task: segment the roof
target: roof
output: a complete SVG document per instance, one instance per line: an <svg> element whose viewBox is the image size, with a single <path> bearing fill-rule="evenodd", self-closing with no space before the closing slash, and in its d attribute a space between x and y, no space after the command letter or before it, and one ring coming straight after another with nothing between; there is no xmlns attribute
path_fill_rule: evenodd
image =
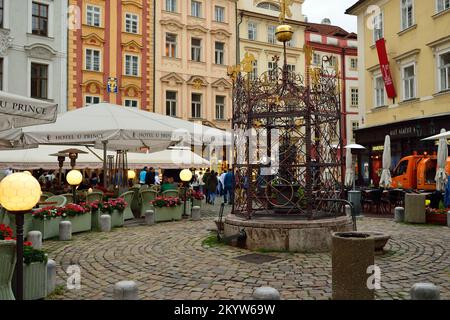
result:
<svg viewBox="0 0 450 320"><path fill-rule="evenodd" d="M353 10L354 10L359 6L363 4L363 3L367 1L368 0L359 0L345 11L346 14L351 14L349 15L353 14Z"/></svg>
<svg viewBox="0 0 450 320"><path fill-rule="evenodd" d="M313 32L321 34L321 35L339 37L349 39L357 39L357 34L348 32L342 28L338 26L325 24L313 23L309 22L305 24L307 25L306 30L308 32Z"/></svg>

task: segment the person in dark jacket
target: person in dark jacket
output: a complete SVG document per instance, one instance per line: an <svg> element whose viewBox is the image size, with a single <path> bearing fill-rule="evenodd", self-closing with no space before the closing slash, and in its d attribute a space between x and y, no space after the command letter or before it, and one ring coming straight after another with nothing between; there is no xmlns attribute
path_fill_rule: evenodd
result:
<svg viewBox="0 0 450 320"><path fill-rule="evenodd" d="M214 170L212 171L211 171L210 175L206 184L209 196L209 203L214 205L217 188L218 184L218 179L217 174Z"/></svg>
<svg viewBox="0 0 450 320"><path fill-rule="evenodd" d="M149 171L147 172L145 180L147 185L154 185L155 183L155 171L153 167L150 167Z"/></svg>
<svg viewBox="0 0 450 320"><path fill-rule="evenodd" d="M232 197L234 180L234 176L232 171L231 170L227 172L224 178L224 203L226 203L228 199L228 204L232 204Z"/></svg>

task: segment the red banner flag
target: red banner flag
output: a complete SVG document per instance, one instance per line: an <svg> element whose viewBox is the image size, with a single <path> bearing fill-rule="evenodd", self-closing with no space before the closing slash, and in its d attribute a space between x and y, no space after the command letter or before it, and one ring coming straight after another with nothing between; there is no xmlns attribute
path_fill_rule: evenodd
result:
<svg viewBox="0 0 450 320"><path fill-rule="evenodd" d="M396 97L396 92L395 88L391 74L389 64L384 37L376 41L376 46L378 54L380 65L380 67L385 85L387 96L392 99Z"/></svg>

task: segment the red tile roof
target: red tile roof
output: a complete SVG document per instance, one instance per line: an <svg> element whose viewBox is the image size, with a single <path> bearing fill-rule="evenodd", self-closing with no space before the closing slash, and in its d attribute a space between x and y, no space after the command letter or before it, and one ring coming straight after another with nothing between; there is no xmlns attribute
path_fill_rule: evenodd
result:
<svg viewBox="0 0 450 320"><path fill-rule="evenodd" d="M307 32L311 32L318 33L325 36L331 36L344 38L349 39L357 39L357 36L354 32L350 33L338 26L330 25L326 24L310 23L309 22L305 24L307 25L306 30Z"/></svg>

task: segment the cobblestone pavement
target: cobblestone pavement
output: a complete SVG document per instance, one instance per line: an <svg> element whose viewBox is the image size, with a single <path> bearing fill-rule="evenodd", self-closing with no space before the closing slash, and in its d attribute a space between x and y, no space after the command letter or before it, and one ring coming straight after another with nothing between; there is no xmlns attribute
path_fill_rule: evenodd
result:
<svg viewBox="0 0 450 320"><path fill-rule="evenodd" d="M113 284L124 279L138 282L140 299L249 299L254 289L260 286L272 286L279 290L283 299L331 299L331 254L305 254L273 252L263 253L279 259L258 265L234 259L250 251L219 245L208 246L202 242L212 233L208 230L215 228L213 220L217 208L206 205L202 220L195 222L187 220L176 222L162 223L152 226L144 226L137 223L106 233L93 232L74 235L71 242L45 241L44 247L56 262L58 283L65 284L68 277L66 270L69 265L78 265L81 269L81 290L64 289L55 299L111 299ZM450 299L450 228L437 226L417 226L393 223L391 219L364 218L358 221L359 230L385 231L392 235L384 255L376 256L376 263L381 269L381 289L376 292L377 299L408 299L411 286L417 282L432 282L439 286L442 299Z"/></svg>

